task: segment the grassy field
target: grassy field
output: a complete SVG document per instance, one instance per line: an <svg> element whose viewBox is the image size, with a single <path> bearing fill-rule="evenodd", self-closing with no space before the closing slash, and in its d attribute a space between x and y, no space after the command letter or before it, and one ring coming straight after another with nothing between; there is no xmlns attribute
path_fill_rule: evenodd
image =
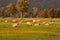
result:
<svg viewBox="0 0 60 40"><path fill-rule="evenodd" d="M48 19L43 19L43 18L39 20L41 20L40 24L41 23L45 21L50 21L54 22L54 23L48 26L46 26L43 24L42 23L39 27L35 27L34 25L28 27L25 23L24 21L23 24L19 24L18 26L19 27L13 28L12 25L13 24L11 20L13 19L3 18L5 19L0 18L0 40L60 40L60 19L54 18L56 19L50 19L46 18ZM28 19L30 18L25 18L24 20L30 21L34 19L36 18L32 18ZM19 23L20 19L16 18L18 19L16 19L18 23ZM6 22L5 24L4 20L8 20L7 24Z"/></svg>

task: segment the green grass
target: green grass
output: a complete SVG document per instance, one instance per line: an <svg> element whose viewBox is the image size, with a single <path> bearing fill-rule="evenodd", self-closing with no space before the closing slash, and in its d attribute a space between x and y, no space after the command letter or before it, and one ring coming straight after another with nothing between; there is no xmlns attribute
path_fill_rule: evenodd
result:
<svg viewBox="0 0 60 40"><path fill-rule="evenodd" d="M36 34L35 33L33 34L22 34L9 36L5 35L7 36L0 36L0 39L3 40L60 40L60 35L52 34L47 34L43 33L42 35L42 33L38 34L40 33Z"/></svg>
<svg viewBox="0 0 60 40"><path fill-rule="evenodd" d="M19 24L18 27L14 28L12 26L12 22L10 18L9 20L7 19L9 22L7 23L4 22L5 18L4 20L0 19L0 40L60 40L60 19L55 19L57 20L53 19L41 19L41 22L46 21L53 21L54 23L54 24L47 26L46 26L42 24L38 27L35 27L34 24L31 28L31 26L27 26L26 24ZM33 20L33 18L32 18L27 21L29 21ZM19 19L17 19L18 21L19 23ZM23 19L26 20L28 19ZM24 21L24 23L25 23L25 22Z"/></svg>

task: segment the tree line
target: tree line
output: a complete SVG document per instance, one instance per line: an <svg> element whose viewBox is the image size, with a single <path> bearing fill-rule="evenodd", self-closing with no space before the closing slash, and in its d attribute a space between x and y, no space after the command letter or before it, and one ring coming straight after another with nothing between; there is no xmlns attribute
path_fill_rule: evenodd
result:
<svg viewBox="0 0 60 40"><path fill-rule="evenodd" d="M15 5L11 3L4 7L1 7L0 10L0 17L15 17L19 18L17 17L22 18L60 18L60 8L55 8L43 9L38 10L38 8L37 7L33 7L32 10L33 11L28 12L29 5L29 1L27 0L17 0L17 1L16 5Z"/></svg>

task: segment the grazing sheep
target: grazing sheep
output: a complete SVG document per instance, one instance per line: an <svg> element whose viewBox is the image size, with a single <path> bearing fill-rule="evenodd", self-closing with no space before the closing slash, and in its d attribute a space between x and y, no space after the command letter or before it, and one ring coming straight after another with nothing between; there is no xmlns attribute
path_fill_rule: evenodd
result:
<svg viewBox="0 0 60 40"><path fill-rule="evenodd" d="M33 23L37 23L41 21L38 19L37 20L33 20Z"/></svg>
<svg viewBox="0 0 60 40"><path fill-rule="evenodd" d="M39 18L38 20L37 18L36 22L40 22Z"/></svg>
<svg viewBox="0 0 60 40"><path fill-rule="evenodd" d="M38 26L41 25L37 23L35 24L34 25L34 26Z"/></svg>
<svg viewBox="0 0 60 40"><path fill-rule="evenodd" d="M32 26L32 23L30 22L25 23L30 26Z"/></svg>
<svg viewBox="0 0 60 40"><path fill-rule="evenodd" d="M45 22L41 23L43 24L47 23Z"/></svg>
<svg viewBox="0 0 60 40"><path fill-rule="evenodd" d="M9 20L5 20L5 23L9 22L7 21Z"/></svg>
<svg viewBox="0 0 60 40"><path fill-rule="evenodd" d="M16 20L12 20L13 23L16 23L18 21Z"/></svg>
<svg viewBox="0 0 60 40"><path fill-rule="evenodd" d="M37 22L35 21L37 20L33 20L33 23Z"/></svg>
<svg viewBox="0 0 60 40"><path fill-rule="evenodd" d="M53 24L53 22L48 22L49 24Z"/></svg>
<svg viewBox="0 0 60 40"><path fill-rule="evenodd" d="M17 22L16 24L15 22L12 26L13 28L14 26L14 28L18 26Z"/></svg>
<svg viewBox="0 0 60 40"><path fill-rule="evenodd" d="M45 23L46 26L49 26L49 23Z"/></svg>

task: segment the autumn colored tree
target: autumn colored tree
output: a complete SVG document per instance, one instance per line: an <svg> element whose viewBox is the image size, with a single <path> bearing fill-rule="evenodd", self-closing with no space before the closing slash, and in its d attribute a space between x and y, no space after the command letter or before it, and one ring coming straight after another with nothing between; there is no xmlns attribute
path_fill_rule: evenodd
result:
<svg viewBox="0 0 60 40"><path fill-rule="evenodd" d="M60 8L54 8L54 16L55 18L59 18L60 16Z"/></svg>
<svg viewBox="0 0 60 40"><path fill-rule="evenodd" d="M16 13L17 10L16 10L15 6L11 3L6 6L7 10L6 10L12 18L13 17L14 17Z"/></svg>
<svg viewBox="0 0 60 40"><path fill-rule="evenodd" d="M37 17L38 13L38 8L37 7L33 7L33 17Z"/></svg>
<svg viewBox="0 0 60 40"><path fill-rule="evenodd" d="M1 8L0 10L0 18L1 16Z"/></svg>
<svg viewBox="0 0 60 40"><path fill-rule="evenodd" d="M54 10L55 9L52 8L48 9L47 14L49 18L53 18L54 16Z"/></svg>
<svg viewBox="0 0 60 40"><path fill-rule="evenodd" d="M47 18L47 10L45 9L41 9L38 16L41 18Z"/></svg>
<svg viewBox="0 0 60 40"><path fill-rule="evenodd" d="M16 6L18 11L21 18L23 17L25 11L26 12L28 8L29 3L28 5L28 0L18 0Z"/></svg>
<svg viewBox="0 0 60 40"><path fill-rule="evenodd" d="M1 7L0 12L0 17L6 17L5 8L6 7Z"/></svg>

